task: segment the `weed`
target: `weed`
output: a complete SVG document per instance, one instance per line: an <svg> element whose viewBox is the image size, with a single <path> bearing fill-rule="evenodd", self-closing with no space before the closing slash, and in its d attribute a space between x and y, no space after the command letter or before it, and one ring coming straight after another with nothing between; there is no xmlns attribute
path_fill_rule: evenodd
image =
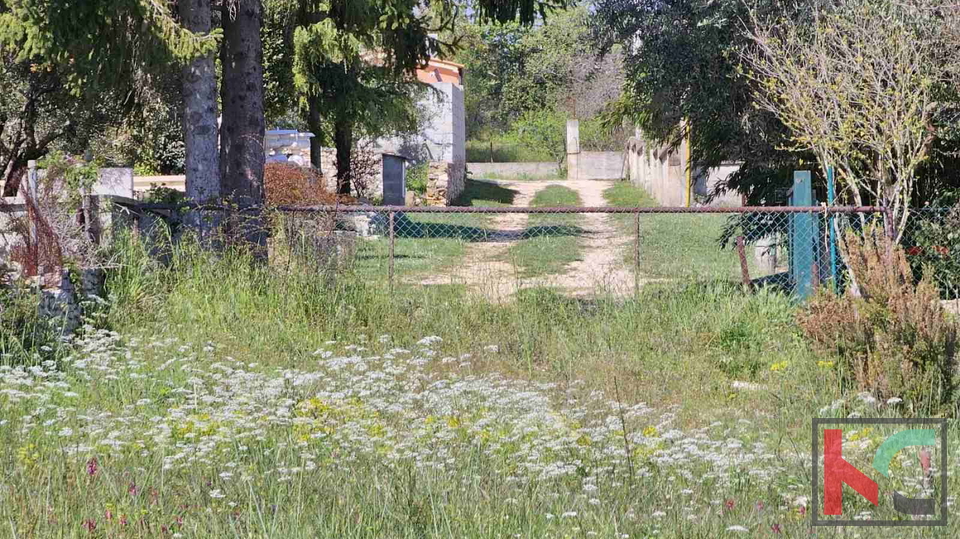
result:
<svg viewBox="0 0 960 539"><path fill-rule="evenodd" d="M915 412L937 413L945 406L951 406L955 384L955 363L958 336L956 322L947 316L939 300L939 290L927 276L917 284L901 247L897 246L877 228L867 228L861 237L851 232L846 239L847 261L860 295L849 292L839 296L828 290L815 298L799 321L808 337L823 350L838 354L845 364L845 370L860 388L884 399L896 398L905 400Z"/></svg>

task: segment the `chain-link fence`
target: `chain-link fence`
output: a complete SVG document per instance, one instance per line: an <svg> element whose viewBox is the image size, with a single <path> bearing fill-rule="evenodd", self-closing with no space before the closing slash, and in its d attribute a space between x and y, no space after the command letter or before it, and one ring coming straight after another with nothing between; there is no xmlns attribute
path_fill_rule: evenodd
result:
<svg viewBox="0 0 960 539"><path fill-rule="evenodd" d="M305 208L279 208L269 212L183 205L128 203L112 219L120 226L135 226L145 239L155 244L198 232L202 243L235 243L239 236L261 243L271 264L309 268L393 286L459 286L496 297L507 297L525 288L545 287L576 295L632 295L645 287L694 282L724 283L751 289L769 287L805 297L823 285L841 289L845 283L842 236L871 224L884 225L884 211L879 208L774 207L748 208L520 207L394 207L350 206ZM913 209L903 228L895 230L916 276L929 275L947 298L960 298L960 208Z"/></svg>
<svg viewBox="0 0 960 539"><path fill-rule="evenodd" d="M312 208L281 208L257 219L268 227L266 243L271 263L312 267L396 286L460 286L494 297L508 297L522 289L544 287L575 295L629 295L645 287L696 282L722 283L752 289L767 287L806 297L822 286L843 286L845 273L840 243L842 235L872 222L883 223L883 212L880 208L770 207L753 208L495 207L402 207L344 206ZM152 215L149 222L169 222L170 217L198 213L201 235L211 235L213 229L237 217L224 218L224 209L175 210L157 205L141 205L137 210L142 215ZM914 245L948 226L949 211L921 221L917 212L917 232L903 236L908 253L915 253ZM942 242L936 243L921 256L940 256ZM952 282L952 278L940 268L937 275Z"/></svg>

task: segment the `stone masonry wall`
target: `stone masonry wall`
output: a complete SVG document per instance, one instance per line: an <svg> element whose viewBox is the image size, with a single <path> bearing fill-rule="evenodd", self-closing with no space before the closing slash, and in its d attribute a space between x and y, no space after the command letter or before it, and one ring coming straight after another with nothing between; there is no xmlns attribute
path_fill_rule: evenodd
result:
<svg viewBox="0 0 960 539"><path fill-rule="evenodd" d="M465 167L459 166L455 163L442 161L432 161L429 166L426 198L430 204L439 205L451 205L462 193L465 186Z"/></svg>

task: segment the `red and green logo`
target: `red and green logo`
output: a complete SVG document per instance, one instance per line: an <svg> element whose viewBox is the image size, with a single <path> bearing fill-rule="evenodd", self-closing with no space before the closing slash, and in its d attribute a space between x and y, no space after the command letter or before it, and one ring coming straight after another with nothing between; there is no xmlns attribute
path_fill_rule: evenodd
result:
<svg viewBox="0 0 960 539"><path fill-rule="evenodd" d="M946 419L827 419L813 419L813 526L945 526L947 518L947 475ZM891 467L897 454L909 448L918 448L920 470L924 481L933 484L931 455L936 451L940 459L937 467L939 497L909 497L891 488L888 496L881 496L880 478L894 479ZM852 464L843 456L844 432L873 427L889 432L873 453L871 466L865 471ZM845 485L874 506L889 503L897 517L880 520L844 518L843 495ZM821 449L823 457L822 474L819 470ZM821 494L823 503L821 512L819 501Z"/></svg>

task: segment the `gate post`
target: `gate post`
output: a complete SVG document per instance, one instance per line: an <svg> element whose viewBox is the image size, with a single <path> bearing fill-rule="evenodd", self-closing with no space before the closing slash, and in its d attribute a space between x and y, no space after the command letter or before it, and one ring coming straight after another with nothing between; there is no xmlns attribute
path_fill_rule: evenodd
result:
<svg viewBox="0 0 960 539"><path fill-rule="evenodd" d="M395 212L390 210L388 219L389 233L389 285L392 291L394 285L395 243Z"/></svg>
<svg viewBox="0 0 960 539"><path fill-rule="evenodd" d="M819 227L816 214L792 213L790 220L789 232L790 246L790 272L795 294L802 299L808 299L815 291L819 280L817 258L817 250L819 238ZM793 189L790 199L790 205L796 207L810 207L815 205L813 193L811 171L795 171Z"/></svg>

